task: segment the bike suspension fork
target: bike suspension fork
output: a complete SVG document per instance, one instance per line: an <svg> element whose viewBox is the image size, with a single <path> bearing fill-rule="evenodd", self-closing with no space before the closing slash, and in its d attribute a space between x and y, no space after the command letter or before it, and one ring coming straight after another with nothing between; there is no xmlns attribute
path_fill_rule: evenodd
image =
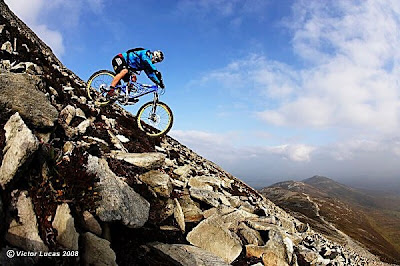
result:
<svg viewBox="0 0 400 266"><path fill-rule="evenodd" d="M156 108L158 101L158 93L156 92L154 92L153 105L152 109L152 113L155 114L156 112Z"/></svg>

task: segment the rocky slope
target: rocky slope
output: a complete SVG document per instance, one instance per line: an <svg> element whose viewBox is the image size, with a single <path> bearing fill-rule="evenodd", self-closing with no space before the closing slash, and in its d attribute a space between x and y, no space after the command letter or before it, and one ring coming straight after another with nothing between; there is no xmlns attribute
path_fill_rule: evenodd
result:
<svg viewBox="0 0 400 266"><path fill-rule="evenodd" d="M132 115L118 106L99 109L85 98L83 81L63 66L46 45L0 0L0 163L0 233L0 265L72 265L310 265L360 265L381 263L373 258L366 258L327 239L281 209L254 190L213 163L199 156L172 138L150 139L137 129Z"/></svg>
<svg viewBox="0 0 400 266"><path fill-rule="evenodd" d="M355 240L359 242L373 253L379 256L385 261L392 263L400 263L400 254L395 245L396 240L395 236L400 234L400 230L399 226L400 221L396 216L388 213L388 206L384 207L378 197L371 194L348 187L325 177L317 176L301 181L289 181L277 183L261 190L262 194L303 222L310 224L312 228L326 236L330 239L345 245L353 245ZM385 220L397 228L384 227ZM390 232L393 236L389 239L384 231Z"/></svg>

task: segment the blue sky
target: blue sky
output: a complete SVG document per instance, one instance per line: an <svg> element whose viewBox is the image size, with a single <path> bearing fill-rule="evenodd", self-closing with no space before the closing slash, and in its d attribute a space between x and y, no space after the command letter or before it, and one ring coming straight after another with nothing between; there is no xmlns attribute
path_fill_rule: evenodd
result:
<svg viewBox="0 0 400 266"><path fill-rule="evenodd" d="M116 1L94 0L30 0L6 0L12 10L24 20L54 51L65 65L85 80L97 69L110 69L112 56L129 48L140 47L164 50L165 60L157 66L163 74L167 90L162 99L174 110L175 122L171 135L192 149L254 186L260 186L287 179L302 179L317 174L359 186L382 184L399 187L400 159L399 115L400 101L399 69L400 57L400 1L364 1L238 0ZM139 81L149 82L143 73ZM130 107L129 111L136 112L137 107Z"/></svg>

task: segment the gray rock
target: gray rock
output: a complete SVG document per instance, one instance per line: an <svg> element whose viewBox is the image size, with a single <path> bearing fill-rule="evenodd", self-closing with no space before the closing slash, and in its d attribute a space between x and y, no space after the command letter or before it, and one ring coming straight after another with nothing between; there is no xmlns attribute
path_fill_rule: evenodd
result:
<svg viewBox="0 0 400 266"><path fill-rule="evenodd" d="M192 169L192 168L189 164L187 165L186 165L179 167L173 171L176 174L183 178L187 178Z"/></svg>
<svg viewBox="0 0 400 266"><path fill-rule="evenodd" d="M284 234L277 230L270 230L269 233L269 239L264 246L250 245L246 245L246 257L255 257L262 258L264 265L288 265L292 260L293 249L293 245L290 240Z"/></svg>
<svg viewBox="0 0 400 266"><path fill-rule="evenodd" d="M8 108L19 113L24 120L28 125L32 125L36 128L48 128L53 126L58 117L58 110L52 105L43 92L39 90L41 82L41 79L27 74L21 74L7 73L5 74L0 74L0 84L3 84L0 88L0 104L4 105Z"/></svg>
<svg viewBox="0 0 400 266"><path fill-rule="evenodd" d="M11 64L10 60L1 60L0 67L0 69L5 69L3 70L9 71L11 68Z"/></svg>
<svg viewBox="0 0 400 266"><path fill-rule="evenodd" d="M110 246L110 242L104 239L100 238L93 234L89 232L82 234L82 241L84 249L82 258L85 265L108 266L117 266L115 253Z"/></svg>
<svg viewBox="0 0 400 266"><path fill-rule="evenodd" d="M16 208L18 212L18 221L15 219L12 220L5 238L12 245L23 249L27 251L48 251L48 247L43 242L39 235L38 225L32 202L28 196L28 192L22 191L18 197L16 204Z"/></svg>
<svg viewBox="0 0 400 266"><path fill-rule="evenodd" d="M58 206L56 212L52 225L54 229L56 229L58 233L56 240L60 244L69 250L78 250L78 241L79 235L75 228L74 219L70 213L70 209L67 203L63 203L63 204Z"/></svg>
<svg viewBox="0 0 400 266"><path fill-rule="evenodd" d="M25 124L18 113L16 113L10 117L4 128L6 132L5 134L6 140L6 145L3 151L4 156L2 162L0 169L0 183L4 190L6 184L14 177L18 170L37 149L38 149L39 145L37 138L33 135L31 131Z"/></svg>
<svg viewBox="0 0 400 266"><path fill-rule="evenodd" d="M185 195L179 199L179 202L182 208L184 216L185 222L197 222L203 219L203 213L202 211L196 203L191 199L189 195Z"/></svg>
<svg viewBox="0 0 400 266"><path fill-rule="evenodd" d="M97 216L103 221L108 222L120 220L127 226L131 228L135 228L142 227L147 220L148 220L150 205L145 199L135 192L135 191L119 178L110 170L106 160L89 155L87 169L88 173L96 174L100 181L96 186L102 199L98 203L99 205L96 211Z"/></svg>
<svg viewBox="0 0 400 266"><path fill-rule="evenodd" d="M149 246L167 256L170 263L174 265L189 266L205 266L209 265L216 266L228 266L228 264L218 256L214 255L214 254L197 247L189 245L177 244L165 244L156 242L158 243L150 243Z"/></svg>
<svg viewBox="0 0 400 266"><path fill-rule="evenodd" d="M84 211L83 216L83 227L87 230L99 236L101 236L102 233L102 229L100 225L96 219L90 212L86 211Z"/></svg>
<svg viewBox="0 0 400 266"><path fill-rule="evenodd" d="M174 199L175 204L174 213L174 217L180 228L182 232L185 232L185 220L183 211L180 205L178 200L175 197Z"/></svg>
<svg viewBox="0 0 400 266"><path fill-rule="evenodd" d="M74 150L75 144L71 141L67 141L63 146L63 154L66 155L71 155L73 150Z"/></svg>
<svg viewBox="0 0 400 266"><path fill-rule="evenodd" d="M86 116L83 110L79 108L76 108L75 110L75 114L78 118L79 117L83 119L86 119Z"/></svg>
<svg viewBox="0 0 400 266"><path fill-rule="evenodd" d="M143 182L147 184L159 195L165 197L169 197L172 191L172 184L170 181L170 176L166 174L156 170L152 170L150 171L145 173L139 176L139 179Z"/></svg>
<svg viewBox="0 0 400 266"><path fill-rule="evenodd" d="M120 150L121 151L117 151L113 153L116 154L120 152L126 154L128 154L128 150L124 147L122 142L117 138L111 130L107 130L108 133L110 137L112 143L116 148Z"/></svg>
<svg viewBox="0 0 400 266"><path fill-rule="evenodd" d="M13 50L11 42L7 41L8 42L3 43L1 47L1 50L8 52L10 54L12 54Z"/></svg>
<svg viewBox="0 0 400 266"><path fill-rule="evenodd" d="M76 115L76 109L72 105L68 105L60 112L58 120L60 125L64 126L68 126L71 122L72 120Z"/></svg>
<svg viewBox="0 0 400 266"><path fill-rule="evenodd" d="M88 127L92 125L92 124L95 119L95 118L92 117L92 118L87 119L81 122L76 128L77 133L81 134L81 135L85 134L86 131Z"/></svg>
<svg viewBox="0 0 400 266"><path fill-rule="evenodd" d="M116 135L116 136L122 143L126 143L130 141L128 138L122 135Z"/></svg>
<svg viewBox="0 0 400 266"><path fill-rule="evenodd" d="M114 154L114 158L117 159L125 161L133 165L146 169L155 169L161 167L165 161L166 155L159 153L128 153L118 152Z"/></svg>
<svg viewBox="0 0 400 266"><path fill-rule="evenodd" d="M241 234L248 244L257 245L255 246L260 246L264 244L264 241L263 241L259 232L253 229L249 228L246 224L242 222L239 226L239 233Z"/></svg>
<svg viewBox="0 0 400 266"><path fill-rule="evenodd" d="M193 188L206 190L210 190L210 191L214 190L214 186L215 188L219 188L220 186L220 181L216 178L212 176L197 176L195 177L191 177L189 180L188 185Z"/></svg>
<svg viewBox="0 0 400 266"><path fill-rule="evenodd" d="M10 71L16 73L21 73L26 72L29 74L34 74L32 75L40 74L42 71L40 67L39 67L35 64L31 62L21 62L16 65L12 67L11 67Z"/></svg>
<svg viewBox="0 0 400 266"><path fill-rule="evenodd" d="M191 197L195 198L208 204L214 207L216 207L220 205L219 200L220 193L212 191L202 189L190 188L190 193Z"/></svg>
<svg viewBox="0 0 400 266"><path fill-rule="evenodd" d="M228 263L233 262L240 254L242 250L241 242L238 236L230 231L223 225L210 218L209 218L199 223L191 232L189 232L186 238L188 242L194 245L210 252L224 259Z"/></svg>

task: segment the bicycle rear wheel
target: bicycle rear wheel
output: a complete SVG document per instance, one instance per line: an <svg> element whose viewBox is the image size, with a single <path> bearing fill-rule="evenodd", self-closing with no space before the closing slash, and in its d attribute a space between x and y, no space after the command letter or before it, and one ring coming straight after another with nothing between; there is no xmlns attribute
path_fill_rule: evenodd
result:
<svg viewBox="0 0 400 266"><path fill-rule="evenodd" d="M86 88L88 97L97 105L102 106L106 105L110 103L109 95L107 95L108 91L108 89L111 83L115 76L114 72L107 70L100 70L92 74L87 83L87 87Z"/></svg>
<svg viewBox="0 0 400 266"><path fill-rule="evenodd" d="M173 115L171 110L165 103L161 102L156 103L156 109L153 114L153 101L145 103L139 110L136 117L138 126L141 130L145 132L147 136L154 137L158 137L167 134L171 128L173 123Z"/></svg>

